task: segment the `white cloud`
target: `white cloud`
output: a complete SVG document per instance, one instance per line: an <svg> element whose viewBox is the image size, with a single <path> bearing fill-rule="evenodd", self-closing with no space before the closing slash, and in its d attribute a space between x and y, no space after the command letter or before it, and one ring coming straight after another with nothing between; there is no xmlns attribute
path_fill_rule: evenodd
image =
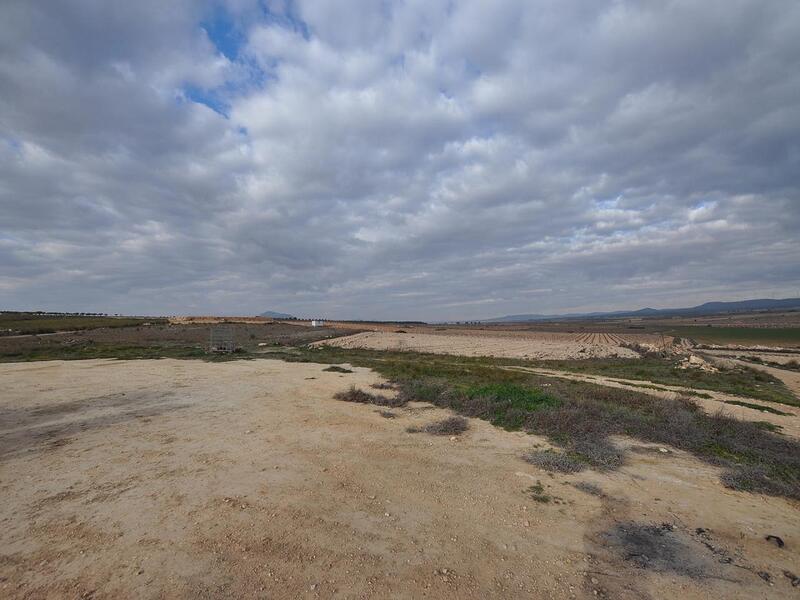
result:
<svg viewBox="0 0 800 600"><path fill-rule="evenodd" d="M656 3L645 1L438 2L268 2L268 14L253 0L160 3L75 0L67 3L5 2L0 11L0 302L7 307L142 312L258 312L265 309L366 318L474 318L509 313L672 304L747 294L794 294L800 277L800 147L799 7L789 0L766 4L752 0ZM210 20L223 15L240 40L236 59L227 58ZM228 118L202 103L223 102Z"/></svg>

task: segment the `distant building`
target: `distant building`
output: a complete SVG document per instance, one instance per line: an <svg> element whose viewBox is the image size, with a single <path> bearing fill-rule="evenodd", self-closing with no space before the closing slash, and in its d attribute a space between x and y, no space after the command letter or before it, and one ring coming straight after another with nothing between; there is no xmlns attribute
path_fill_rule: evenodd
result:
<svg viewBox="0 0 800 600"><path fill-rule="evenodd" d="M320 319L315 319L311 321L311 326L314 327L323 327L325 324L324 320Z"/></svg>

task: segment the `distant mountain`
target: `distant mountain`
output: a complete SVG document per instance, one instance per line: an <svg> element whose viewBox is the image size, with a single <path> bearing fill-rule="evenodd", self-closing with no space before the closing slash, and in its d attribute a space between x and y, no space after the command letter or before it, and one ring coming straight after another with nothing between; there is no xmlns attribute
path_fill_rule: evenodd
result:
<svg viewBox="0 0 800 600"><path fill-rule="evenodd" d="M598 312L586 313L573 313L554 315L528 314L505 316L482 321L487 323L500 322L514 322L547 321L570 319L584 319L611 318L667 316L700 316L721 313L766 310L783 310L796 308L800 309L800 298L790 298L788 299L759 299L729 302L708 302L694 307L686 308L661 309L645 308L633 311Z"/></svg>
<svg viewBox="0 0 800 600"><path fill-rule="evenodd" d="M271 311L266 311L257 316L272 318L275 319L294 319L295 317L289 314Z"/></svg>

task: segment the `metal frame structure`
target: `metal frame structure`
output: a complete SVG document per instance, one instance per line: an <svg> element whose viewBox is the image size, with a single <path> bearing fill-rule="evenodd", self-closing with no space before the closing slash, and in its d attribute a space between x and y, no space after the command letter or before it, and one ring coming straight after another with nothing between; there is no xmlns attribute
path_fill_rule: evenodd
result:
<svg viewBox="0 0 800 600"><path fill-rule="evenodd" d="M224 325L220 325L211 327L209 343L209 352L228 353L236 352L237 348L235 337L235 331L232 326Z"/></svg>

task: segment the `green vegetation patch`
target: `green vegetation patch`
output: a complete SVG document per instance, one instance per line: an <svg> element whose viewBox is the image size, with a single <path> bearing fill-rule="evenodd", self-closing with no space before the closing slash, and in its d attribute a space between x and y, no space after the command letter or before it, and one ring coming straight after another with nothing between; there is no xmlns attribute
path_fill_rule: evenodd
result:
<svg viewBox="0 0 800 600"><path fill-rule="evenodd" d="M700 326L681 326L668 329L665 333L674 336L693 339L702 343L722 345L728 344L749 345L767 345L796 346L800 345L800 328L793 327L777 328L735 327Z"/></svg>
<svg viewBox="0 0 800 600"><path fill-rule="evenodd" d="M208 354L204 348L195 346L125 346L106 344L83 344L74 346L48 346L40 348L27 349L23 351L10 351L3 354L0 358L1 362L22 362L46 360L118 359L123 360L155 359L166 358L189 359L200 359L217 362L247 358L252 357L245 353L219 354Z"/></svg>
<svg viewBox="0 0 800 600"><path fill-rule="evenodd" d="M556 398L539 389L527 387L512 383L491 383L482 385L474 385L467 388L464 394L469 404L473 407L483 404L488 404L492 406L490 420L493 424L509 429L520 429L529 413L547 407L556 406L561 402Z"/></svg>
<svg viewBox="0 0 800 600"><path fill-rule="evenodd" d="M534 501L541 503L549 503L553 499L550 495L545 493L544 487L539 480L535 485L530 486L526 491Z"/></svg>
<svg viewBox="0 0 800 600"><path fill-rule="evenodd" d="M146 323L155 324L164 324L168 320L161 318L113 317L103 316L58 315L27 313L0 313L0 335L17 335L54 333L60 331L71 331L91 329L106 327L112 328L142 326Z"/></svg>
<svg viewBox="0 0 800 600"><path fill-rule="evenodd" d="M601 375L612 378L644 380L657 384L679 386L688 388L712 390L735 395L790 405L800 406L800 400L779 379L765 372L743 366L728 368L720 368L717 373L693 368L681 368L677 359L644 358L642 359L600 359L578 360L536 361L536 365L545 368L563 370L576 373Z"/></svg>
<svg viewBox="0 0 800 600"><path fill-rule="evenodd" d="M756 410L782 416L792 416L792 413L785 412L768 406L752 403L741 401L732 400L730 401L724 401L725 404L735 405L745 407Z"/></svg>

